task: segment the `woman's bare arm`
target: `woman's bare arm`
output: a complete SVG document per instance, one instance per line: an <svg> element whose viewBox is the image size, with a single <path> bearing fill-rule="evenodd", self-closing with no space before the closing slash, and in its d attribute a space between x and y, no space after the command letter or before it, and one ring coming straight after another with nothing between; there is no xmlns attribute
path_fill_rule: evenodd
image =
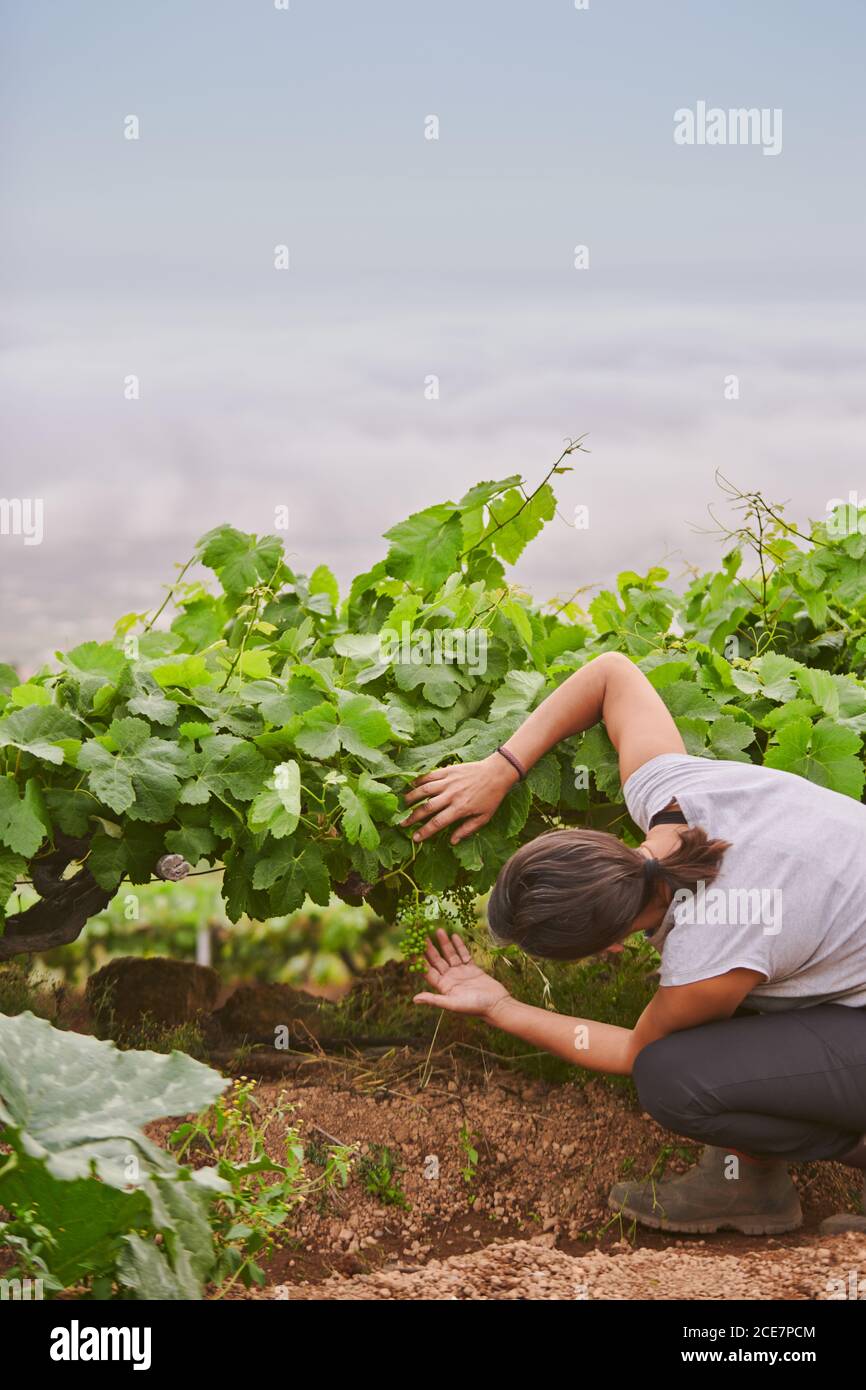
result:
<svg viewBox="0 0 866 1390"><path fill-rule="evenodd" d="M531 765L564 738L585 730L602 721L619 757L620 775L623 782L646 761L662 753L684 753L685 746L674 721L663 701L647 678L629 658L619 653L606 653L573 674L534 711L508 741L507 746L526 766Z"/></svg>
<svg viewBox="0 0 866 1390"><path fill-rule="evenodd" d="M505 745L527 769L564 738L583 731L602 721L619 756L620 775L623 782L647 760L663 753L683 753L686 747L673 719L654 687L630 659L619 653L606 653L595 659L569 677L531 713ZM437 769L420 778L406 796L407 803L417 806L404 825L426 822L413 836L419 842L446 826L461 823L451 838L454 844L487 822L517 779L517 772L496 752L484 760Z"/></svg>
<svg viewBox="0 0 866 1390"><path fill-rule="evenodd" d="M630 1075L636 1058L645 1045L672 1033L730 1016L754 986L765 978L759 972L738 968L716 977L684 986L659 988L633 1029L559 1015L518 1001L508 996L495 1002L484 1015L485 1021L542 1049L594 1071Z"/></svg>
<svg viewBox="0 0 866 1390"><path fill-rule="evenodd" d="M462 938L455 934L450 938L441 928L426 949L428 968L426 978L432 990L415 995L415 1002L482 1017L486 1022L541 1049L594 1071L630 1075L637 1056L646 1045L669 1034L732 1015L745 996L765 978L759 972L741 967L688 985L659 988L633 1029L565 1016L515 1000L504 987L474 964Z"/></svg>

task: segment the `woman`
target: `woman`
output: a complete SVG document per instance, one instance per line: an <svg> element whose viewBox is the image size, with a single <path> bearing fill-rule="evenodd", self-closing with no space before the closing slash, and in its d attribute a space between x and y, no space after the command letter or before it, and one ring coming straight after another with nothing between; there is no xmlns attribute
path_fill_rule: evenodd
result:
<svg viewBox="0 0 866 1390"><path fill-rule="evenodd" d="M751 1234L785 1232L802 1224L799 1198L786 1168L789 1161L832 1160L866 1171L866 806L794 775L748 763L688 757L675 723L650 682L627 657L609 652L572 675L533 712L503 747L482 761L436 770L421 778L407 795L417 841L451 825L454 844L487 822L515 781L558 741L603 721L618 756L626 806L646 837L636 849L601 831L553 831L525 845L504 865L491 895L488 920L496 943L515 942L532 955L572 961L601 950L619 950L630 933L643 930L661 953L660 986L633 1029L556 1015L514 1000L503 986L475 965L461 938L441 932L427 950L429 986L415 1002L473 1014L530 1043L593 1070L633 1075L642 1106L665 1128L708 1145L696 1167L669 1182L614 1186L609 1202L625 1215L657 1228L698 1233L730 1228ZM866 1230L866 1217L836 1216L824 1230Z"/></svg>

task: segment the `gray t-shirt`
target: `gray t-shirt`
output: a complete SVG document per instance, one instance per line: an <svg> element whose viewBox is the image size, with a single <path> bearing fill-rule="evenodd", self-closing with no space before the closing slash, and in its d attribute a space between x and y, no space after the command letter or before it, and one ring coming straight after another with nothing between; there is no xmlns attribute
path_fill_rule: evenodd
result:
<svg viewBox="0 0 866 1390"><path fill-rule="evenodd" d="M716 760L681 754L662 754L647 762L625 781L624 796L632 820L646 832L651 817L675 798L690 825L731 843L716 881L703 892L675 898L661 926L649 938L661 953L661 985L683 985L744 967L759 971L767 978L744 999L745 1005L765 1010L803 1007L829 1001L866 1008L866 805L795 775L746 762Z"/></svg>

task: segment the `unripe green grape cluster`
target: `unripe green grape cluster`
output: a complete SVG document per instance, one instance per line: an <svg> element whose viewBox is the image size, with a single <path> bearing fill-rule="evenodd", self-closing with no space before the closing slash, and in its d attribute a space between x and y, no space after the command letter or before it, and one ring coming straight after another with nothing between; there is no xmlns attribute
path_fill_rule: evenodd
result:
<svg viewBox="0 0 866 1390"><path fill-rule="evenodd" d="M449 889L440 902L440 911L444 919L450 919L443 922L447 930L460 932L464 936L471 937L477 926L477 916L476 912L477 894L472 885L465 884Z"/></svg>
<svg viewBox="0 0 866 1390"><path fill-rule="evenodd" d="M414 973L424 971L425 965L424 953L434 922L425 916L422 901L410 896L398 905L396 920L403 930L399 944L399 948L407 961L409 970Z"/></svg>
<svg viewBox="0 0 866 1390"><path fill-rule="evenodd" d="M411 972L421 972L427 967L424 952L432 934L439 926L449 933L458 932L465 937L471 938L477 926L476 893L471 885L463 885L450 889L439 897L425 901L412 895L408 896L397 906L396 923L403 928L399 948L406 959Z"/></svg>

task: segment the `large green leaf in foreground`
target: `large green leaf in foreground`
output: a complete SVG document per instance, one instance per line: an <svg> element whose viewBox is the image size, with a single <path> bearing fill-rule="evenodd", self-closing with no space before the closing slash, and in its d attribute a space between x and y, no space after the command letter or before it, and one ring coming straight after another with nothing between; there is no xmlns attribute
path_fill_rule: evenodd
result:
<svg viewBox="0 0 866 1390"><path fill-rule="evenodd" d="M65 1286L91 1276L116 1278L141 1298L196 1298L212 1264L213 1252L207 1209L211 1195L223 1185L210 1170L189 1173L142 1133L140 1127L157 1118L199 1111L212 1103L228 1083L217 1072L180 1053L119 1052L112 1043L58 1030L27 1012L11 1018L0 1015L0 1136L13 1150L0 1169L0 1203L16 1217L25 1212L54 1235L55 1244L44 1258L51 1274ZM156 1233L163 1238L158 1246L151 1242Z"/></svg>

